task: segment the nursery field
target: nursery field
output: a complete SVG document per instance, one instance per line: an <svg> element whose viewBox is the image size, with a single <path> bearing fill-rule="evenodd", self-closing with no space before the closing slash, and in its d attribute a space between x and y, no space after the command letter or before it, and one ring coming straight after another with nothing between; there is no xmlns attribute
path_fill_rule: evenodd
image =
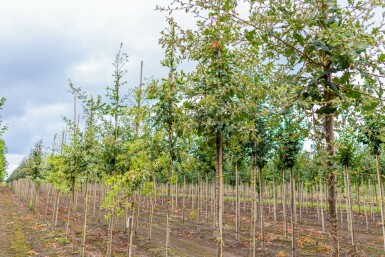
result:
<svg viewBox="0 0 385 257"><path fill-rule="evenodd" d="M0 243L2 256L78 256L82 235L82 221L84 217L85 191L77 193L77 206L73 226L66 239L66 225L68 221L68 207L70 200L69 195L60 196L59 207L55 208L55 193L49 192L50 186L44 184L38 198L38 212L28 207L29 194L16 196L8 187L0 186L0 215L6 219L1 219L1 236ZM177 198L174 193L172 206L170 247L169 256L216 256L216 242L213 234L212 209L210 198L199 199L196 194L185 194L183 207L183 198L179 193ZM151 207L150 197L141 197L139 210L140 216L136 223L132 256L165 256L166 209L164 196L155 197ZM343 205L339 215L340 219L339 237L342 256L383 256L380 216L378 211L371 212L370 204L366 203L365 209L361 205L361 214L354 210L354 229L356 241L356 249L352 248L346 217L347 213ZM329 256L328 235L322 228L321 206L319 197L310 198L306 198L306 204L297 205L296 243L298 256ZM224 212L224 256L248 256L251 248L250 231L251 226L250 201L240 201L240 219L239 240L236 240L235 220L236 220L234 191L229 188L225 195ZM274 222L274 199L265 199L264 205L265 249L261 249L261 233L256 233L257 256L291 256L291 236L290 223L285 237L285 223L283 222L282 203L279 198L276 204L276 219L280 221ZM85 256L105 256L108 238L107 221L104 217L104 212L99 211L98 207L105 191L98 186L89 186L94 189L88 192L89 207ZM127 256L127 231L125 231L125 216L123 212L116 219L112 233L113 237L112 256ZM55 227L55 210L57 210L57 219ZM149 223L152 208L153 220ZM201 218L197 219L196 215L199 210ZM185 219L183 223L183 209L185 209ZM151 225L151 239L149 239L149 229Z"/></svg>
<svg viewBox="0 0 385 257"><path fill-rule="evenodd" d="M9 116L0 119L0 256L78 256L82 257L181 256L201 257L312 256L385 256L385 148L385 2L381 0L243 0L171 0L162 2L148 10L148 1L94 1L81 7L69 3L66 10L58 7L55 11L75 25L56 24L56 15L51 23L39 14L39 25L29 25L38 29L42 23L56 32L45 39L56 48L47 54L45 44L33 43L40 51L17 49L17 57L0 58L0 67L13 66L9 70L0 68L0 90L9 83L1 77L7 75L17 88L10 86L0 94L0 111ZM108 44L124 33L128 34L128 44L120 43L113 55ZM66 34L58 48L52 41L63 27ZM85 21L98 3L101 18ZM81 9L81 15L72 19L69 9ZM159 38L153 39L153 26L158 26ZM122 15L131 21L120 21L114 13ZM93 32L92 40L86 40L86 34ZM19 31L17 27L8 29L6 33ZM23 40L17 46L32 45ZM158 16L150 23L151 12ZM30 52L35 59L27 61ZM37 67L41 61L48 67ZM51 74L45 80L45 71Z"/></svg>

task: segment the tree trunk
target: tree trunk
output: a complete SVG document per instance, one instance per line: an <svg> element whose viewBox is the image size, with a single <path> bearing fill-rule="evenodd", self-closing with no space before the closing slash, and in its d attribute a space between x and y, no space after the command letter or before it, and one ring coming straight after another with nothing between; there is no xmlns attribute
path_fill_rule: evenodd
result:
<svg viewBox="0 0 385 257"><path fill-rule="evenodd" d="M150 194L150 211L148 227L148 235L147 240L149 241L151 240L152 232L153 215L154 205L154 200L153 200L155 192L155 179L153 179L152 190ZM184 191L183 192L184 194Z"/></svg>
<svg viewBox="0 0 385 257"><path fill-rule="evenodd" d="M209 198L208 193L209 195L209 189L208 176L206 173L206 190L205 195L206 193L205 200L205 211L206 223L208 223L208 206Z"/></svg>
<svg viewBox="0 0 385 257"><path fill-rule="evenodd" d="M380 171L379 158L379 154L377 150L376 153L376 168L377 172L378 188L378 197L380 202L381 220L381 224L383 235L383 242L384 252L385 250L385 230L384 211L384 195L383 191L382 180Z"/></svg>
<svg viewBox="0 0 385 257"><path fill-rule="evenodd" d="M320 179L320 184L319 186L320 190L319 194L320 192L320 209L321 219L322 231L326 230L325 229L324 215L323 200L323 188L322 179Z"/></svg>
<svg viewBox="0 0 385 257"><path fill-rule="evenodd" d="M351 186L350 175L347 170L347 168L345 168L347 175L347 188L348 196L347 194L349 205L349 210L348 210L350 214L349 216L350 218L350 223L349 221L350 227L351 242L352 244L353 249L355 252L355 240L354 235L353 220L354 220L352 207L351 194L352 194L351 190Z"/></svg>
<svg viewBox="0 0 385 257"><path fill-rule="evenodd" d="M217 257L222 257L223 255L223 201L223 177L222 162L223 154L222 135L220 131L217 132L216 145L217 150L216 152L217 164L217 168L218 190L218 221L217 219L218 224L217 245Z"/></svg>
<svg viewBox="0 0 385 257"><path fill-rule="evenodd" d="M276 191L275 177L273 177L273 205L274 213L273 211L274 222L277 222L277 206Z"/></svg>
<svg viewBox="0 0 385 257"><path fill-rule="evenodd" d="M290 172L290 182L291 200L291 204L290 202L291 208L291 220L292 238L291 243L292 257L295 257L296 255L296 251L295 253L296 247L295 226L295 198L294 181L294 177L293 170L291 167Z"/></svg>
<svg viewBox="0 0 385 257"><path fill-rule="evenodd" d="M285 229L284 229L285 234L285 238L287 238L288 234L286 210L286 187L285 176L285 172L286 171L282 170L282 200L283 216Z"/></svg>
<svg viewBox="0 0 385 257"><path fill-rule="evenodd" d="M135 239L137 237L137 233L139 224L140 213L141 201L141 195L139 192L137 195L138 200L137 198L137 202L136 206L137 204L135 221L136 219L135 224L134 235ZM135 203L132 204L135 206Z"/></svg>
<svg viewBox="0 0 385 257"><path fill-rule="evenodd" d="M85 196L84 210L83 227L82 235L81 252L81 257L84 257L85 255L85 251L86 233L87 225L88 207L88 179L86 179Z"/></svg>
<svg viewBox="0 0 385 257"><path fill-rule="evenodd" d="M61 191L57 190L56 203L54 213L54 219L53 223L54 231L56 231L57 224L58 218L59 209L60 199L60 192Z"/></svg>
<svg viewBox="0 0 385 257"><path fill-rule="evenodd" d="M338 226L336 210L336 198L335 194L336 190L336 177L333 171L334 167L332 159L334 158L335 152L334 146L335 142L334 137L334 113L324 114L325 120L325 130L327 153L329 158L327 162L327 173L326 171L328 194L328 212L330 227L329 225L330 241L330 256L334 257L338 257L339 255L338 230ZM333 103L334 95L331 89L325 88L325 99L328 107L332 107ZM327 82L331 83L333 74L329 73L324 77ZM331 67L331 63L325 63L324 70L329 72ZM326 62L326 51L323 54L323 60Z"/></svg>
<svg viewBox="0 0 385 257"><path fill-rule="evenodd" d="M44 219L44 223L46 220L46 218L48 214L48 208L50 195L52 187L52 185L50 184L47 185L48 188L46 196L46 203L45 210Z"/></svg>
<svg viewBox="0 0 385 257"><path fill-rule="evenodd" d="M131 205L131 211L129 219L129 234L128 251L128 257L131 257L132 255L133 242L134 232L135 234L134 230L135 212L135 204L134 195L132 195L131 200L132 198Z"/></svg>
<svg viewBox="0 0 385 257"><path fill-rule="evenodd" d="M240 237L240 205L239 188L239 174L238 165L237 161L235 166L236 176L236 213L236 218L235 222L236 228L236 240L239 241Z"/></svg>
<svg viewBox="0 0 385 257"><path fill-rule="evenodd" d="M252 155L252 221L251 232L251 236L252 248L251 246L252 253L252 257L256 257L256 234L257 210L256 183L256 156L254 152Z"/></svg>
<svg viewBox="0 0 385 257"><path fill-rule="evenodd" d="M198 202L197 205L196 222L197 233L200 233L201 228L200 227L200 218L201 208L200 204L201 192L201 175L199 171L198 174L198 182L197 191L196 193Z"/></svg>
<svg viewBox="0 0 385 257"><path fill-rule="evenodd" d="M186 190L186 176L184 173L183 178L183 191L182 206L182 221L184 224L185 220L185 206Z"/></svg>
<svg viewBox="0 0 385 257"><path fill-rule="evenodd" d="M262 172L260 168L258 168L259 182L259 202L260 220L260 224L261 242L262 252L266 251L265 250L265 240L264 229L263 206L264 208L263 199L263 185Z"/></svg>

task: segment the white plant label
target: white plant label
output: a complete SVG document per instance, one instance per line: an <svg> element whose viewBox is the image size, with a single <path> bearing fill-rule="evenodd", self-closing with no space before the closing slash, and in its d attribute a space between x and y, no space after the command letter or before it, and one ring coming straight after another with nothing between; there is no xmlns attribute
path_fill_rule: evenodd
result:
<svg viewBox="0 0 385 257"><path fill-rule="evenodd" d="M129 228L130 226L130 224L131 216L129 216L126 223L126 228Z"/></svg>

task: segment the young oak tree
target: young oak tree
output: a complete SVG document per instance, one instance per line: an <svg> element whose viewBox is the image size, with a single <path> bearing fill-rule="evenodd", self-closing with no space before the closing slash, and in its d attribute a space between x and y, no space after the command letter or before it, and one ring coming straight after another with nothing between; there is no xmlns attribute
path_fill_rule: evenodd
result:
<svg viewBox="0 0 385 257"><path fill-rule="evenodd" d="M169 68L169 73L168 78L162 80L161 84L155 81L149 88L149 99L157 99L158 101L153 107L155 114L155 124L167 134L167 168L167 199L166 222L166 256L168 256L170 247L171 213L171 180L175 162L177 158L176 145L179 124L181 113L179 104L181 100L180 93L181 79L177 72L177 66L180 61L178 58L177 47L178 40L177 29L177 25L173 19L169 18L168 20L169 28L162 32L162 36L160 42L165 50L165 58L162 62L162 66Z"/></svg>
<svg viewBox="0 0 385 257"><path fill-rule="evenodd" d="M284 114L282 123L281 128L278 133L279 135L279 143L278 154L282 163L282 169L290 171L290 203L292 239L291 249L292 251L292 256L295 257L296 255L296 231L295 226L296 214L295 195L294 168L296 164L299 153L302 148L301 129L300 124L301 124L300 120L295 117L294 112L290 112L290 109ZM297 117L301 115L297 115Z"/></svg>

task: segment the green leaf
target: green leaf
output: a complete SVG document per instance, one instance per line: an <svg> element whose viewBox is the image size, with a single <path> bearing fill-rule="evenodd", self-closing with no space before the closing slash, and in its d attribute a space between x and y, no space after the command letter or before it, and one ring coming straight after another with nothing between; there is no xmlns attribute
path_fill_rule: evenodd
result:
<svg viewBox="0 0 385 257"><path fill-rule="evenodd" d="M251 43L255 40L256 31L254 30L251 31L245 30L245 36L247 40Z"/></svg>
<svg viewBox="0 0 385 257"><path fill-rule="evenodd" d="M366 51L366 46L360 46L356 48L355 51L357 54L360 54Z"/></svg>
<svg viewBox="0 0 385 257"><path fill-rule="evenodd" d="M316 40L317 41L315 41L311 44L313 45L315 49L320 50L324 50L328 52L329 52L329 48L324 42Z"/></svg>
<svg viewBox="0 0 385 257"><path fill-rule="evenodd" d="M378 58L378 62L381 63L385 61L385 54L380 54Z"/></svg>
<svg viewBox="0 0 385 257"><path fill-rule="evenodd" d="M345 72L343 76L342 75L339 82L342 84L343 84L347 83L350 77L350 73L349 72Z"/></svg>
<svg viewBox="0 0 385 257"><path fill-rule="evenodd" d="M339 89L336 83L329 81L324 81L325 86L333 90L334 91L339 91Z"/></svg>
<svg viewBox="0 0 385 257"><path fill-rule="evenodd" d="M315 112L318 114L331 114L335 112L337 108L333 106L324 106L322 107Z"/></svg>
<svg viewBox="0 0 385 257"><path fill-rule="evenodd" d="M363 108L363 110L367 111L371 111L375 110L378 105L379 105L379 101L373 101L369 103L370 104L365 105L361 108Z"/></svg>
<svg viewBox="0 0 385 257"><path fill-rule="evenodd" d="M295 32L293 36L300 44L302 47L304 44L304 37L300 34Z"/></svg>
<svg viewBox="0 0 385 257"><path fill-rule="evenodd" d="M344 95L349 98L358 99L361 97L361 94L358 92L350 90L346 90L345 92L344 90Z"/></svg>

